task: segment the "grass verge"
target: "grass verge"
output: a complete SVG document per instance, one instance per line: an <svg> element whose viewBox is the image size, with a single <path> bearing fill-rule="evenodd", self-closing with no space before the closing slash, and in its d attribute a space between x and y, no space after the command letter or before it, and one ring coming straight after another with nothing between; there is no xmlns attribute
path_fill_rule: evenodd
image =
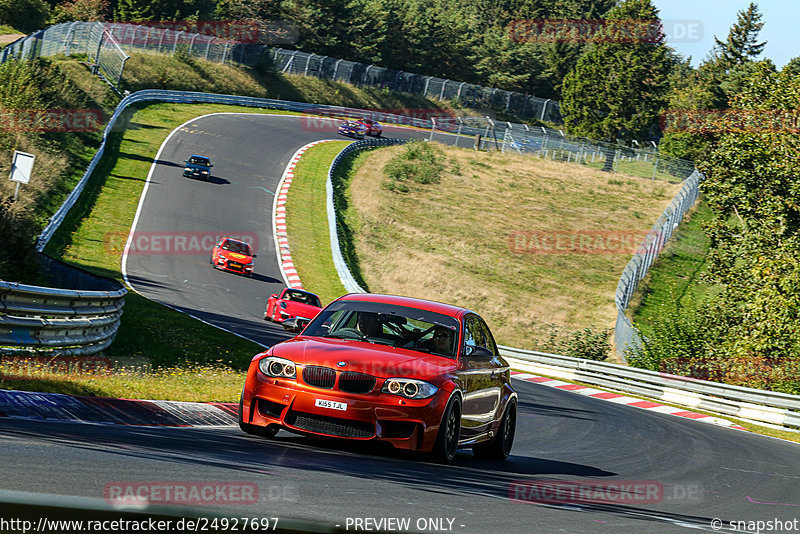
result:
<svg viewBox="0 0 800 534"><path fill-rule="evenodd" d="M0 388L7 389L89 396L159 400L175 400L195 402L237 402L246 373L222 364L209 364L186 367L173 367L154 369L147 365L138 367L127 364L123 367L91 372L70 372L57 367L49 366L38 359L31 361L24 359L0 362Z"/></svg>
<svg viewBox="0 0 800 534"><path fill-rule="evenodd" d="M305 289L319 295L324 305L346 293L338 277L332 258L327 218L326 187L328 172L333 159L350 141L334 141L316 145L305 152L296 166L286 206L287 220L287 235L292 254L292 258Z"/></svg>
<svg viewBox="0 0 800 534"><path fill-rule="evenodd" d="M652 325L660 320L667 312L675 310L679 306L692 307L714 293L716 289L703 281L703 276L708 270L707 258L710 242L701 226L713 217L710 209L702 200L689 212L668 246L661 254L637 289L631 302L629 313L637 327L646 336L652 333Z"/></svg>

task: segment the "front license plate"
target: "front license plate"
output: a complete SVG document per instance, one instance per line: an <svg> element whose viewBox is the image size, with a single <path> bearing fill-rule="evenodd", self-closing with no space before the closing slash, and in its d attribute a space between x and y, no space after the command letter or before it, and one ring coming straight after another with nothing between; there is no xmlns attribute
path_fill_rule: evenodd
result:
<svg viewBox="0 0 800 534"><path fill-rule="evenodd" d="M346 411L347 407L347 403L338 402L322 399L315 399L315 406L325 408L338 410L342 411Z"/></svg>

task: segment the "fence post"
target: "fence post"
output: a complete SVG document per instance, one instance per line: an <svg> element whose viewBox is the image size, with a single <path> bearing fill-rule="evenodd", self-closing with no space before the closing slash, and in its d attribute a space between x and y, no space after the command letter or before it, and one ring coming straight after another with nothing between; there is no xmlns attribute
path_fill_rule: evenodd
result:
<svg viewBox="0 0 800 534"><path fill-rule="evenodd" d="M550 99L546 99L543 105L542 110L540 117L540 121L544 121L544 119L548 103L552 100Z"/></svg>
<svg viewBox="0 0 800 534"><path fill-rule="evenodd" d="M311 55L307 57L307 60L304 72L305 77L306 76L308 76L309 67L312 59L314 56L314 54L311 54Z"/></svg>

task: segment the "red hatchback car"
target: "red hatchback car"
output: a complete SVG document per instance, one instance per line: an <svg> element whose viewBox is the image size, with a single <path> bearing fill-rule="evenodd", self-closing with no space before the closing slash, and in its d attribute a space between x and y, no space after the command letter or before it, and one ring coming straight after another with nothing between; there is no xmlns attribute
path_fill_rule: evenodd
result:
<svg viewBox="0 0 800 534"><path fill-rule="evenodd" d="M500 355L486 323L472 310L415 298L370 294L350 294L333 301L308 323L299 335L255 356L250 364L239 407L239 425L244 432L271 437L281 429L303 434L353 440L387 442L396 448L426 452L445 464L453 461L458 448L471 447L475 455L503 459L510 454L516 426L517 395L510 383L510 367ZM284 323L284 328L298 330L304 321L296 319Z"/></svg>
<svg viewBox="0 0 800 534"><path fill-rule="evenodd" d="M264 320L269 320L281 323L288 319L297 318L309 320L315 317L322 308L320 298L316 295L309 292L297 289L286 288L279 294L273 294L268 298L264 316Z"/></svg>
<svg viewBox="0 0 800 534"><path fill-rule="evenodd" d="M224 237L213 247L210 262L215 268L252 276L255 254L253 254L251 247L248 243L228 237Z"/></svg>

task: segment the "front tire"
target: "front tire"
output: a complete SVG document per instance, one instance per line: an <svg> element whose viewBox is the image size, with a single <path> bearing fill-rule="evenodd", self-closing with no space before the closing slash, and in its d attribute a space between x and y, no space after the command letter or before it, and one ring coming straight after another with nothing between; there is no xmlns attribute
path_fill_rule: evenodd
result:
<svg viewBox="0 0 800 534"><path fill-rule="evenodd" d="M437 462L445 464L450 464L454 461L458 445L460 435L461 419L461 400L458 395L454 395L450 400L444 412L437 436L433 451L433 457Z"/></svg>
<svg viewBox="0 0 800 534"><path fill-rule="evenodd" d="M510 454L515 434L516 424L517 403L515 399L511 399L507 406L502 420L498 429L498 434L490 441L473 447L473 452L476 457L499 460L505 460Z"/></svg>

